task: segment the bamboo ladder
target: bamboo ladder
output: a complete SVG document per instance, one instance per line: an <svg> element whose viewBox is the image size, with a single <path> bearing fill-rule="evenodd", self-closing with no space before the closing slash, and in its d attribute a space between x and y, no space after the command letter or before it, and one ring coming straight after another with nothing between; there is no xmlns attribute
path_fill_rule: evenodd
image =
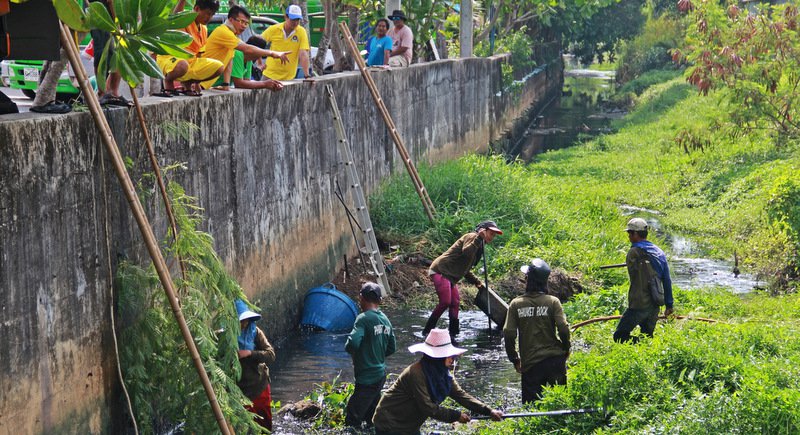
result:
<svg viewBox="0 0 800 435"><path fill-rule="evenodd" d="M415 188L421 200L429 221L433 221L436 211L424 185L421 180L414 164L408 153L403 141L399 134L391 116L388 111L372 78L363 59L360 55L356 44L346 24L344 23L339 23L340 30L361 73L363 78L367 85L383 118L398 151L411 178Z"/></svg>

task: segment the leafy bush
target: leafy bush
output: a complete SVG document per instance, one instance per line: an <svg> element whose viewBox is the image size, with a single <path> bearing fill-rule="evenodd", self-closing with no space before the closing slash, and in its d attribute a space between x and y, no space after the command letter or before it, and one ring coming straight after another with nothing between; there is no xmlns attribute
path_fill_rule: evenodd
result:
<svg viewBox="0 0 800 435"><path fill-rule="evenodd" d="M321 408L321 412L316 416L314 423L315 428L325 427L328 428L340 429L344 426L344 422L346 414L346 406L354 390L354 384L345 382L339 382L339 377L337 376L330 382L325 382L315 385L315 390L310 393L305 399L319 404Z"/></svg>
<svg viewBox="0 0 800 435"><path fill-rule="evenodd" d="M650 70L675 68L671 58L670 50L679 47L683 40L684 30L678 20L668 15L664 15L657 18L648 20L641 34L634 39L621 43L616 80L620 83L626 83L635 79Z"/></svg>
<svg viewBox="0 0 800 435"><path fill-rule="evenodd" d="M797 28L800 15L797 5L791 2L774 7L762 6L749 10L740 10L736 4L731 4L725 8L718 2L695 2L682 0L683 10L689 11L694 25L688 27L686 52L676 51L675 58L690 63L686 79L705 95L712 89L729 89L728 96L734 104L728 115L732 126L739 130L755 130L768 128L781 137L794 137L800 135L799 111L800 97L797 92L800 81L800 33ZM782 146L782 140L775 143Z"/></svg>
<svg viewBox="0 0 800 435"><path fill-rule="evenodd" d="M536 64L533 58L533 50L534 42L527 34L527 28L524 26L517 31L508 33L507 35L495 41L495 53L510 53L509 63L503 65L503 85L507 88L513 85L514 81L520 79L530 72ZM474 50L476 56L481 56L485 57L490 55L490 44L487 39L478 44Z"/></svg>
<svg viewBox="0 0 800 435"><path fill-rule="evenodd" d="M118 309L122 320L120 328L120 362L136 418L143 433L164 433L182 422L187 432L208 433L218 426L166 297L153 267L145 269L124 261L118 268L116 282L119 292ZM174 183L169 186L179 230L178 242L169 246L168 251L183 258L187 267L187 281L177 280L176 287L181 289L180 299L182 310L216 394L217 400L228 422L239 432L261 433L261 428L254 422L253 417L242 405L250 403L236 384L241 372L237 351L239 324L233 301L238 298L246 299L240 287L227 273L213 249L211 236L196 229L201 217L194 198L189 197Z"/></svg>

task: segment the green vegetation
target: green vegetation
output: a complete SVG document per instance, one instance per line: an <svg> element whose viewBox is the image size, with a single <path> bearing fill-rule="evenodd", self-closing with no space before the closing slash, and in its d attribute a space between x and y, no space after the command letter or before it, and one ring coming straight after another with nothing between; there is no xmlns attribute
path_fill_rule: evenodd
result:
<svg viewBox="0 0 800 435"><path fill-rule="evenodd" d="M696 6L689 0L682 0L679 5L683 11L691 11L689 17L693 25L688 27L685 52L675 51L675 57L688 62L687 80L705 94L711 89L728 89L732 108L729 114L730 123L736 130L749 131L764 129L772 130L777 136L796 137L800 134L799 111L800 97L797 90L800 85L800 34L798 30L798 20L800 13L796 4L790 2L775 7L759 6L755 11L741 10L733 2L726 8L715 2L698 2Z"/></svg>
<svg viewBox="0 0 800 435"><path fill-rule="evenodd" d="M383 238L432 256L448 247L456 237L484 218L495 218L507 233L494 242L490 251L490 270L496 274L514 270L529 257L540 256L553 265L584 274L590 287L613 285L625 277L620 273L596 270L599 265L619 262L624 257L627 241L620 232L627 217L619 207L625 205L659 211L658 220L673 231L695 237L714 257L733 258L734 251L762 278L779 285L797 274L798 249L797 167L800 162L795 141L777 148L766 133L734 139L717 126L728 110L724 93L709 98L694 96L690 86L678 78L653 87L637 98L638 109L619 124L619 133L600 137L584 145L540 155L530 166L517 162L507 164L502 157L470 156L432 168L421 168L422 177L439 212L437 221L429 227L412 187L401 177L385 185L372 202L375 225Z"/></svg>
<svg viewBox="0 0 800 435"><path fill-rule="evenodd" d="M152 265L146 270L124 261L117 271L118 307L121 319L120 332L120 363L138 424L143 433L164 433L179 423L185 423L185 432L208 433L217 427L212 411L160 283ZM211 236L196 229L201 219L195 200L185 194L177 184L171 184L170 189L180 236L177 242L166 247L168 253L185 260L187 268L187 281L175 281L181 290L180 298L182 310L216 394L217 400L228 421L237 432L262 433L252 416L242 405L250 403L236 384L241 372L237 354L239 325L233 301L238 298L246 299L240 287L227 273L213 249Z"/></svg>
<svg viewBox="0 0 800 435"><path fill-rule="evenodd" d="M439 212L436 222L428 226L417 197L403 176L390 181L372 198L373 221L381 237L433 257L480 220L493 217L506 232L489 249L490 270L498 279L535 255L582 278L589 291L564 304L570 322L620 313L625 307L627 276L623 270L599 271L598 266L622 261L628 243L621 229L629 217L623 205L653 210L662 227L694 239L712 256L731 259L736 251L746 269L766 280L771 291L739 296L722 289L675 289L677 314L718 319L720 323L710 324L697 321L660 321L655 337L630 346L614 344L611 338L616 321L596 323L577 329L567 386L551 388L533 410L604 406L609 414L511 420L500 423L481 423L463 430L482 433L797 433L800 428L800 348L795 337L799 331L800 297L796 292L800 219L800 149L796 140L778 139L765 130L734 134L724 125L733 106L727 91L698 96L687 83L669 73L655 72L641 78L641 82L665 81L642 91L639 82L629 85L637 109L615 126L619 131L567 149L543 153L528 165L494 156L469 156L434 167L421 168L422 177ZM651 238L664 247L659 232Z"/></svg>
<svg viewBox="0 0 800 435"><path fill-rule="evenodd" d="M315 385L315 389L304 399L320 404L321 409L320 413L314 419L313 428L326 428L343 429L347 403L355 388L354 383L340 382L338 375L330 382L325 382Z"/></svg>
<svg viewBox="0 0 800 435"><path fill-rule="evenodd" d="M616 79L620 83L625 83L632 80L653 69L676 69L672 61L671 50L677 48L683 41L685 31L684 26L680 20L669 14L665 14L657 18L648 19L641 34L632 39L621 42L618 48L619 57L617 75Z"/></svg>
<svg viewBox="0 0 800 435"><path fill-rule="evenodd" d="M694 315L725 319L725 323L710 324L690 321L673 321L659 324L653 339L645 339L637 345L617 345L610 340L616 322L587 325L577 330L575 340L577 351L573 351L569 363L568 386L548 389L545 399L531 409L559 409L599 406L605 407L609 415L574 416L565 418L522 419L482 425L474 430L481 433L586 433L594 431L605 433L797 433L800 429L800 345L794 338L800 328L795 320L800 309L800 301L796 295L777 297L754 295L741 298L723 290L679 291L676 296L682 307ZM603 293L579 296L564 308L573 324L596 311L610 312L619 307L620 300Z"/></svg>

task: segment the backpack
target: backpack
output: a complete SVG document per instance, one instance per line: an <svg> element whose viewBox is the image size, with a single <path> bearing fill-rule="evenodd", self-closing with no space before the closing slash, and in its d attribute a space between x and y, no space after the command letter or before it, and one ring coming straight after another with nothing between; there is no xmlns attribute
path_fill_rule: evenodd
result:
<svg viewBox="0 0 800 435"><path fill-rule="evenodd" d="M646 258L645 262L648 272L648 277L647 286L652 300L656 306L664 306L665 302L664 289L662 281L653 268L649 254L641 248L638 248Z"/></svg>

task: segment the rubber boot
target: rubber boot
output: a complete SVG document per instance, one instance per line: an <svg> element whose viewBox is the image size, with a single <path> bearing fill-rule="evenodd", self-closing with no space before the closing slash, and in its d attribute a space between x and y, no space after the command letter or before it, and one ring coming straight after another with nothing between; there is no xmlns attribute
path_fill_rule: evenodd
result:
<svg viewBox="0 0 800 435"><path fill-rule="evenodd" d="M455 341L456 337L459 333L460 331L460 327L458 318L449 318L449 334L450 336L452 341Z"/></svg>
<svg viewBox="0 0 800 435"><path fill-rule="evenodd" d="M425 326L422 332L423 336L423 338L426 338L429 332L437 326L438 319L434 319L432 315L427 321Z"/></svg>

